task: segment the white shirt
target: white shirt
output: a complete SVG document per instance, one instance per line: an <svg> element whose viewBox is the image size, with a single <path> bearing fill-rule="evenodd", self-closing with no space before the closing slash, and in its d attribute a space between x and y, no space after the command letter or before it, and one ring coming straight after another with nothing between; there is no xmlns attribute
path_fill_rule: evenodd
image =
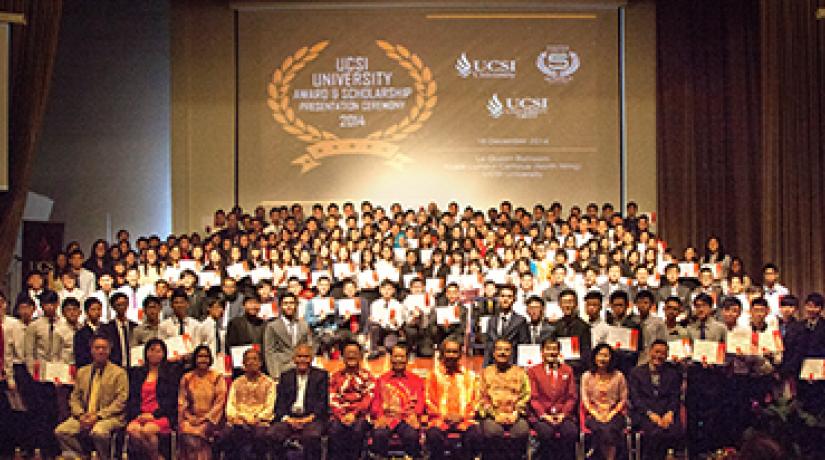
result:
<svg viewBox="0 0 825 460"><path fill-rule="evenodd" d="M370 320L385 329L398 330L406 321L406 310L402 304L393 298L388 301L381 299L375 300L371 305Z"/></svg>
<svg viewBox="0 0 825 460"><path fill-rule="evenodd" d="M180 321L176 316L174 317L168 318L162 321L159 326L159 337L164 340L168 338L180 335ZM197 330L200 324L198 321L190 317L185 317L183 323L184 334L188 334L190 338L195 338Z"/></svg>
<svg viewBox="0 0 825 460"><path fill-rule="evenodd" d="M3 330L4 346L4 367L3 372L7 381L14 381L13 377L13 365L24 362L25 325L16 318L9 316L4 316L1 321ZM0 377L0 382L4 379Z"/></svg>
<svg viewBox="0 0 825 460"><path fill-rule="evenodd" d="M297 388L295 401L292 407L292 412L298 414L303 413L304 409L304 404L306 389L308 381L308 373L304 374L296 373L296 386Z"/></svg>

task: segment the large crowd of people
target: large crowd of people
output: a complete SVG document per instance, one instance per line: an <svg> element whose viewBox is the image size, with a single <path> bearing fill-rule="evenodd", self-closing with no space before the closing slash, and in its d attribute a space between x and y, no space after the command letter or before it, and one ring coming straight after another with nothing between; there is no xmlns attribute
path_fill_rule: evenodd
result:
<svg viewBox="0 0 825 460"><path fill-rule="evenodd" d="M760 413L775 400L790 400L812 414L825 414L825 326L822 294L794 295L780 283L778 267L770 262L751 273L711 235L702 248L689 247L678 253L655 236L650 220L630 202L623 214L608 204L565 210L557 203L525 210L505 201L485 212L451 203L442 211L434 203L416 210L354 203L283 207L215 212L213 224L201 233L136 238L121 229L114 242L96 240L87 256L76 242L69 243L48 271L27 273L25 290L13 300L0 293L0 391L0 445L51 455L80 456L92 451L108 459L114 432L127 433L129 454L154 459L172 455L169 440L176 434L178 458L209 459L218 451L231 458L284 457L288 451L308 458L358 459L366 452L436 458L521 458L531 448L540 459L575 458L578 449L604 459L623 458L640 443L627 443L627 433L639 434L642 459L663 459L685 451L694 457L742 442L745 433L756 431ZM800 446L804 455L822 459L825 449L814 441ZM416 358L433 359L427 372L407 367ZM384 373L369 371L379 358L387 365Z"/></svg>

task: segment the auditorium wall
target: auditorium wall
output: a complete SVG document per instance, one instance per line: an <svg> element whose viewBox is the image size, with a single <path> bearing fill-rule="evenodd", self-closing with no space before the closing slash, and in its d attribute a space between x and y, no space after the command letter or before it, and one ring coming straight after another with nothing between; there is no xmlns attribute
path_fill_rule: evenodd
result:
<svg viewBox="0 0 825 460"><path fill-rule="evenodd" d="M169 2L154 0L76 0L65 3L50 97L36 156L31 190L55 199L52 220L65 222L65 238L78 240L86 252L94 240L122 228L128 228L133 235L156 233L165 234L171 230L171 195L169 122L170 108Z"/></svg>
<svg viewBox="0 0 825 460"><path fill-rule="evenodd" d="M174 231L190 231L200 229L210 221L212 212L218 207L227 208L232 206L235 194L234 159L235 131L235 79L233 10L223 1L212 0L206 1L182 0L171 3L172 105L171 114L172 176L172 218ZM626 197L638 202L643 211L656 211L655 42L655 6L652 0L629 1L626 7L626 116L627 126ZM599 2L559 2L564 5L618 4L611 1ZM562 196L553 198L571 205ZM497 4L518 4L504 1ZM257 204L240 202L245 206Z"/></svg>

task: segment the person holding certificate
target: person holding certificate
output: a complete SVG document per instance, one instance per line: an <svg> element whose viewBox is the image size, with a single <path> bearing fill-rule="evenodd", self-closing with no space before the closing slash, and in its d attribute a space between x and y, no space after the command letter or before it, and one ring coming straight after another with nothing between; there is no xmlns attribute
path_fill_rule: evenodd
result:
<svg viewBox="0 0 825 460"><path fill-rule="evenodd" d="M337 346L337 323L336 321L337 313L335 301L330 293L331 285L330 279L326 274L318 278L316 289L313 298L308 301L305 308L304 316L312 332L314 341L318 345L318 354L325 354L329 355L333 348Z"/></svg>
<svg viewBox="0 0 825 460"><path fill-rule="evenodd" d="M714 451L723 445L724 437L722 407L718 403L723 394L724 384L724 376L721 368L703 362L688 367L688 383L686 401L688 417L688 439L697 453ZM693 313L696 319L686 328L696 350L698 342L709 343L724 344L727 331L724 325L714 319L711 314L713 299L708 295L703 293L696 296L693 301Z"/></svg>
<svg viewBox="0 0 825 460"><path fill-rule="evenodd" d="M493 344L493 353L494 363L485 367L480 373L478 404L476 411L479 418L484 441L483 446L483 457L520 459L525 451L530 429L526 417L531 394L529 379L523 368L512 364L513 344L505 338L498 338Z"/></svg>
<svg viewBox="0 0 825 460"><path fill-rule="evenodd" d="M825 358L825 320L822 315L825 304L825 297L817 291L806 296L802 309L803 315L801 320L790 324L786 333L784 358L782 366L782 374L798 382L797 389L797 396L806 408L815 413L821 413L825 408L825 384L821 381L808 381L800 379L800 373L803 362L806 358Z"/></svg>
<svg viewBox="0 0 825 460"><path fill-rule="evenodd" d="M109 361L111 346L110 338L102 334L97 334L91 343L92 364L83 367L77 372L76 381L70 397L70 406L71 416L53 430L66 457L78 457L84 452L80 439L81 433L90 435L100 459L109 459L111 433L125 425L125 411L129 390L127 371Z"/></svg>
<svg viewBox="0 0 825 460"><path fill-rule="evenodd" d="M575 445L578 435L578 428L575 421L578 394L575 376L571 367L561 361L561 346L557 338L545 338L542 343L542 353L543 363L532 367L528 371L531 390L530 406L531 410L531 425L537 434L539 442L538 458L544 460L555 458L571 460L575 457Z"/></svg>
<svg viewBox="0 0 825 460"><path fill-rule="evenodd" d="M562 318L554 323L555 329L555 336L559 338L572 337L576 337L579 339L581 354L580 359L569 362L574 371L578 379L582 374L589 361L589 356L591 345L591 333L590 326L578 316L579 311L578 304L578 296L574 290L565 290L560 293L559 298L559 305L563 313Z"/></svg>
<svg viewBox="0 0 825 460"><path fill-rule="evenodd" d="M342 284L342 294L344 295L336 300L336 309L338 312L338 339L340 344L348 340L355 340L359 335L364 336L368 329L369 305L365 298L359 293L356 281L351 278L346 278Z"/></svg>
<svg viewBox="0 0 825 460"><path fill-rule="evenodd" d="M581 385L581 396L585 419L585 426L593 433L593 443L597 451L605 460L614 460L621 457L620 452L624 446L623 431L626 426L625 413L628 401L628 389L624 375L616 368L614 352L609 344L600 344L593 348L591 363L591 369L582 376Z"/></svg>
<svg viewBox="0 0 825 460"><path fill-rule="evenodd" d="M505 340L514 348L529 341L528 332L526 326L526 319L513 311L513 305L515 300L516 290L512 284L508 284L500 287L498 294L499 302L499 307L498 314L489 319L485 340L484 366L488 366L494 362L494 343L499 340ZM511 352L509 358L514 359L516 354Z"/></svg>
<svg viewBox="0 0 825 460"><path fill-rule="evenodd" d="M384 279L379 286L380 298L374 301L370 307L370 323L369 328L370 350L369 359L374 359L381 355L386 353L386 350L398 342L401 331L406 321L406 309L395 297L396 290L393 282L388 279Z"/></svg>
<svg viewBox="0 0 825 460"><path fill-rule="evenodd" d="M629 299L627 291L621 290L616 290L611 294L609 299L610 305L610 311L607 312L606 319L608 325L627 333L627 340L623 343L610 343L610 345L616 348L614 352L617 368L625 375L629 375L630 371L635 367L639 358L638 345L643 342L639 317L629 312ZM632 334L637 334L636 346L632 348Z"/></svg>

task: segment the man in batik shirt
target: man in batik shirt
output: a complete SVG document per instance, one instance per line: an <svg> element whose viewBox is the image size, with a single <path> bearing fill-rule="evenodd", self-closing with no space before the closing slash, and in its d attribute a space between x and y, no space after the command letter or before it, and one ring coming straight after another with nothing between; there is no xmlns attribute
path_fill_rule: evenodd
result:
<svg viewBox="0 0 825 460"><path fill-rule="evenodd" d="M365 369L361 368L362 356L362 348L355 340L344 343L343 350L343 356L344 368L337 372L331 377L329 389L332 415L329 431L329 445L328 454L331 459L338 459L347 460L359 458L364 439L369 427L367 419L372 401L375 382L372 375Z"/></svg>
<svg viewBox="0 0 825 460"><path fill-rule="evenodd" d="M494 363L482 369L480 380L477 412L481 420L481 428L484 440L485 458L521 458L525 452L530 428L526 418L527 405L530 399L530 386L528 376L522 368L514 365L510 362L513 346L508 340L500 339L494 343L493 354ZM509 432L509 439L504 434Z"/></svg>
<svg viewBox="0 0 825 460"><path fill-rule="evenodd" d="M371 414L374 426L372 447L375 453L384 457L388 457L389 442L392 435L397 434L407 455L417 458L420 454L419 431L421 427L421 418L425 409L424 379L406 370L409 351L405 345L395 345L391 351L391 370L380 377L376 384L371 410Z"/></svg>
<svg viewBox="0 0 825 460"><path fill-rule="evenodd" d="M467 459L474 457L478 453L477 449L481 444L481 433L480 428L474 419L476 402L477 380L475 373L468 369L463 369L460 362L461 352L461 344L454 338L446 338L441 345L441 366L437 366L427 380L426 392L429 427L426 433L426 440L431 459L438 460L444 458L445 444L449 433L457 433L461 438L461 449L454 456Z"/></svg>

